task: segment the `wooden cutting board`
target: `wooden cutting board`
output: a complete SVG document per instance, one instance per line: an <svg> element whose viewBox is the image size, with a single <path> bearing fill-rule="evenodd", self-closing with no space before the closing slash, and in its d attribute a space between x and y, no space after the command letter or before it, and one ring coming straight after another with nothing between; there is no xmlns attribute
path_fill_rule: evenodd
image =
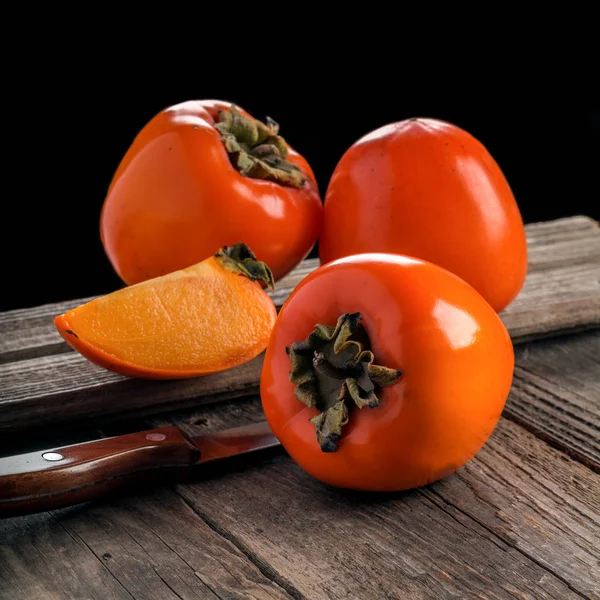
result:
<svg viewBox="0 0 600 600"><path fill-rule="evenodd" d="M70 349L55 330L52 321L55 316L91 299L86 298L0 313L0 433L78 422L98 422L149 414L256 393L258 388L263 356L240 366L214 375L179 381L149 381L126 378L98 367ZM600 230L596 221L583 216L576 217L526 225L529 254L529 269L524 287L518 297L501 315L515 344L534 339L600 327ZM305 260L297 269L280 282L272 296L279 307L299 281L318 266L318 260Z"/></svg>

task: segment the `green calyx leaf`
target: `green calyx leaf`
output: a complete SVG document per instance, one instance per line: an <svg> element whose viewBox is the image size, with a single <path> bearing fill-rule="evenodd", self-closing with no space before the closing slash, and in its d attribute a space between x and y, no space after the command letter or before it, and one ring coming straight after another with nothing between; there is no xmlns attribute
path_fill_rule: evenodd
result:
<svg viewBox="0 0 600 600"><path fill-rule="evenodd" d="M277 123L268 117L266 124L242 114L236 107L232 106L230 111L223 110L219 112L219 120L215 127L221 135L223 143L232 163L243 176L271 181L301 189L306 180L301 170L295 164L285 159L288 155L288 147L284 139L278 135L279 127Z"/></svg>
<svg viewBox="0 0 600 600"><path fill-rule="evenodd" d="M363 408L374 408L380 405L375 390L397 382L401 375L401 371L374 364L375 358L371 350L368 335L361 322L361 313L347 313L340 316L335 327L317 324L306 340L294 343L286 349L291 362L290 381L295 384L294 392L296 397L306 405L321 412L310 420L315 425L317 440L323 452L332 452L338 449L343 426L347 424L351 416L350 410L352 406Z"/></svg>
<svg viewBox="0 0 600 600"><path fill-rule="evenodd" d="M215 254L215 258L220 262L222 266L226 269L247 277L253 281L260 281L266 284L268 288L272 291L274 290L274 280L273 275L269 267L264 263L257 260L255 255L245 243L238 243L232 246L224 246Z"/></svg>

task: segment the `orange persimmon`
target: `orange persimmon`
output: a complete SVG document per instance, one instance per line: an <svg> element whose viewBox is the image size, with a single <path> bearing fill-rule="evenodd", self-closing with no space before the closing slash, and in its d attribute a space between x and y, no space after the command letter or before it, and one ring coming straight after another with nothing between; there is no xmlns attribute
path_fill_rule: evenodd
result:
<svg viewBox="0 0 600 600"><path fill-rule="evenodd" d="M210 256L216 248L243 240L252 248L259 260L269 264L276 281L287 274L307 256L318 238L322 217L322 204L313 172L308 162L279 135L278 125L272 119L263 124L239 107L219 100L186 101L162 110L143 127L124 156L113 177L100 215L100 235L107 257L124 283L133 284L190 266Z"/></svg>
<svg viewBox="0 0 600 600"><path fill-rule="evenodd" d="M360 253L381 252L413 256L436 264L454 273L471 285L499 312L512 302L523 286L527 269L527 249L525 231L520 211L506 177L485 146L468 132L450 123L434 119L417 118L389 124L365 135L349 147L338 163L329 182L324 201L324 223L319 245L321 263Z"/></svg>
<svg viewBox="0 0 600 600"><path fill-rule="evenodd" d="M216 254L193 266L115 291L55 317L54 324L67 343L89 360L104 368L132 377L152 379L175 379L193 377L227 369L252 359L265 349L276 318L276 310L273 302L261 285L261 281L272 288L274 279L269 268L258 260L244 243L229 247L223 247Z"/></svg>
<svg viewBox="0 0 600 600"><path fill-rule="evenodd" d="M300 282L280 311L267 346L261 377L261 401L269 425L291 457L310 474L329 485L367 491L398 491L422 486L449 475L470 460L488 440L500 417L511 386L514 363L513 345L503 322L482 296L462 279L433 263L390 253L352 255L321 266Z"/></svg>

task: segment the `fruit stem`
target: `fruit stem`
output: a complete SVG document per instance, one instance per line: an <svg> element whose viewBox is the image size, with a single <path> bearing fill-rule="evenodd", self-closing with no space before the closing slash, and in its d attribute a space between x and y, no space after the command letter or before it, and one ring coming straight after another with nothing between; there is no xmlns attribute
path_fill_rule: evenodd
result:
<svg viewBox="0 0 600 600"><path fill-rule="evenodd" d="M289 151L285 140L278 135L279 125L269 117L266 124L243 114L233 105L230 111L222 110L218 113L218 123L214 126L219 132L227 152L234 167L243 175L248 177L272 181L297 188L301 188L305 182L305 178L300 169L294 164L286 159Z"/></svg>
<svg viewBox="0 0 600 600"><path fill-rule="evenodd" d="M215 257L225 269L247 277L253 281L262 281L272 292L274 289L274 280L273 275L269 267L264 263L257 260L255 255L247 245L243 243L238 243L232 246L223 246L215 255Z"/></svg>
<svg viewBox="0 0 600 600"><path fill-rule="evenodd" d="M306 340L294 343L286 349L291 362L290 381L295 384L294 395L304 404L319 411L318 415L309 420L315 425L317 442L323 452L334 452L338 450L343 426L349 422L351 406L374 408L380 404L375 389L394 384L403 375L401 371L374 364L375 358L370 348L370 340L362 322L362 315L358 312L344 314L339 317L335 327L317 324Z"/></svg>

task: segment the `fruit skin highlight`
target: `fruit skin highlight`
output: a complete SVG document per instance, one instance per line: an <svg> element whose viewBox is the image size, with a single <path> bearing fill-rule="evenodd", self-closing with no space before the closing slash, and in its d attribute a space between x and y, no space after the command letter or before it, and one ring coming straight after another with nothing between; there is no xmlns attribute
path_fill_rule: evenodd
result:
<svg viewBox="0 0 600 600"><path fill-rule="evenodd" d="M486 148L469 133L452 124L434 119L418 118L389 124L362 137L347 150L335 168L325 195L323 232L319 244L320 260L324 263L341 257L364 252L388 252L417 257L439 265L454 273L471 285L499 312L515 298L523 286L527 269L527 245L521 214L505 176Z"/></svg>
<svg viewBox="0 0 600 600"><path fill-rule="evenodd" d="M151 379L182 379L221 371L251 360L264 350L276 318L275 305L260 283L273 286L272 274L266 265L256 260L247 245L238 244L222 249L213 256L191 267L115 291L55 317L54 322L57 330L68 344L92 362L106 369L131 377Z"/></svg>
<svg viewBox="0 0 600 600"><path fill-rule="evenodd" d="M308 255L320 233L322 221L322 204L314 175L307 161L278 135L278 126L272 121L262 124L240 108L219 100L186 101L164 109L143 127L125 154L112 179L100 214L100 235L106 255L119 277L127 284L133 284L193 265L210 256L217 248L243 241L251 247L259 259L270 266L276 281L288 273ZM235 112L235 120L227 117Z"/></svg>
<svg viewBox="0 0 600 600"><path fill-rule="evenodd" d="M426 261L390 254L363 254L336 260L315 270L298 285L280 311L266 351L261 380L261 403L270 426L290 456L312 476L330 485L358 490L394 491L420 487L449 475L470 460L486 442L499 420L511 386L514 363L512 340L498 315L476 290L452 273ZM389 378L374 388L377 403L346 397L347 421L343 424L336 448L327 439L319 418L324 414L318 406L307 406L312 376L307 367L321 368L328 351L321 348L292 375L292 350L304 352L303 344L319 325L328 327L327 338L341 316L360 313L374 365L402 373L398 379ZM363 379L357 378L362 397L369 396ZM343 383L338 366L333 370L339 386Z"/></svg>

